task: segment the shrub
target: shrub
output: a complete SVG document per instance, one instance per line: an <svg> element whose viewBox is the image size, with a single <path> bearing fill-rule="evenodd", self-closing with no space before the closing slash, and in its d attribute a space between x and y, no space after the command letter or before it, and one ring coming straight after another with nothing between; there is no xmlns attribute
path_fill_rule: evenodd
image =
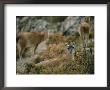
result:
<svg viewBox="0 0 110 90"><path fill-rule="evenodd" d="M64 43L66 40L67 39L63 36L57 33L54 34L49 36L48 44L55 44Z"/></svg>
<svg viewBox="0 0 110 90"><path fill-rule="evenodd" d="M39 56L45 60L47 60L58 57L62 57L64 55L68 55L68 53L67 49L66 49L64 44L49 44L49 45L46 50L40 53Z"/></svg>

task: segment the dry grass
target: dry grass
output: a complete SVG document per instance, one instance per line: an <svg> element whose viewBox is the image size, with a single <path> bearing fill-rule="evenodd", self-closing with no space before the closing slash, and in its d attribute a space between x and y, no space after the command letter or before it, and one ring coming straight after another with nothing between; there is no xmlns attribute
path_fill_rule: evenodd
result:
<svg viewBox="0 0 110 90"><path fill-rule="evenodd" d="M67 57L68 53L68 52L63 43L61 44L50 44L47 48L46 50L39 54L39 56L40 56L45 60L46 60L58 57L62 57L66 55Z"/></svg>
<svg viewBox="0 0 110 90"><path fill-rule="evenodd" d="M22 70L20 65L19 69L18 67L17 70L18 70L17 73L22 74L93 74L94 72L94 56L89 53L88 53L85 51L81 51L81 49L77 49L77 50L74 56L74 60L72 57L68 52L63 43L59 43L61 44L49 44L48 48L44 51L35 56L35 58L28 60L22 63L21 65L22 65ZM24 63L24 66L23 64Z"/></svg>
<svg viewBox="0 0 110 90"><path fill-rule="evenodd" d="M58 33L56 33L54 34L49 36L49 42L48 40L47 44L54 44L65 43L66 41L66 37L65 37Z"/></svg>

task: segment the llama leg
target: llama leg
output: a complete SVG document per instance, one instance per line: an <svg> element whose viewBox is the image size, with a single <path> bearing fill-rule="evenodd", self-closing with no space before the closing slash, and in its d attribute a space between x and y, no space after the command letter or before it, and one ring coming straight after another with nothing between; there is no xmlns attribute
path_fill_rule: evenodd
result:
<svg viewBox="0 0 110 90"><path fill-rule="evenodd" d="M86 48L87 44L87 39L85 34L84 36L84 48Z"/></svg>
<svg viewBox="0 0 110 90"><path fill-rule="evenodd" d="M19 58L21 62L22 59L22 54L20 49L19 54Z"/></svg>
<svg viewBox="0 0 110 90"><path fill-rule="evenodd" d="M22 52L21 54L22 50L21 47L18 43L17 45L18 53L20 61L22 58Z"/></svg>
<svg viewBox="0 0 110 90"><path fill-rule="evenodd" d="M90 42L89 41L89 33L87 36L87 42ZM88 47L88 43L87 44Z"/></svg>
<svg viewBox="0 0 110 90"><path fill-rule="evenodd" d="M85 45L85 38L84 34L82 38L83 49L84 51Z"/></svg>
<svg viewBox="0 0 110 90"><path fill-rule="evenodd" d="M85 45L86 49L88 45L88 36L89 35L85 34Z"/></svg>
<svg viewBox="0 0 110 90"><path fill-rule="evenodd" d="M37 43L34 49L34 55L36 52L36 50L38 46L38 45Z"/></svg>
<svg viewBox="0 0 110 90"><path fill-rule="evenodd" d="M25 50L25 49L24 47L21 51L20 59L22 60L23 55Z"/></svg>
<svg viewBox="0 0 110 90"><path fill-rule="evenodd" d="M83 36L81 34L81 40L80 38L81 44L81 48L83 48Z"/></svg>

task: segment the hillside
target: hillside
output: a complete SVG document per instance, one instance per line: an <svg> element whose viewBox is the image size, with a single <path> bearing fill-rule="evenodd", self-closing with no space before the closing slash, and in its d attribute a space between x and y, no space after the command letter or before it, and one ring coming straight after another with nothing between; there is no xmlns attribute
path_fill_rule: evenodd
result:
<svg viewBox="0 0 110 90"><path fill-rule="evenodd" d="M21 61L18 54L17 53L16 60L16 73L19 74L94 74L94 17L92 16L49 16L17 16L16 19L16 31L17 35L22 32L36 32L40 33L42 32L46 32L48 33L48 37L46 38L38 44L38 47L36 48L36 52L33 56L32 52L33 54L32 48L27 48L23 54L23 57ZM89 39L86 41L87 45L86 48L83 48L83 43L84 45L85 43L82 42L82 37L80 36L79 29L80 26L82 21L86 21L90 25L89 32L88 37L89 35ZM72 43L72 48L68 49L68 46L71 45ZM36 40L40 39L40 37L36 39Z"/></svg>

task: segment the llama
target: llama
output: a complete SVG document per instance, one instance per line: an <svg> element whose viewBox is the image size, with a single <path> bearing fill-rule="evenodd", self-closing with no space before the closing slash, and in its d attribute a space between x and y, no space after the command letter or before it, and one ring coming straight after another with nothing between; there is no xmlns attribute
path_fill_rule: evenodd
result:
<svg viewBox="0 0 110 90"><path fill-rule="evenodd" d="M89 25L90 19L89 17L87 22L87 18L85 18L85 21L82 21L79 28L79 32L81 37L83 48L86 48L87 46L87 45L89 38L90 24Z"/></svg>
<svg viewBox="0 0 110 90"><path fill-rule="evenodd" d="M19 32L21 33L17 34L16 41L16 51L18 56L19 54L19 58L21 61L23 54L25 54L26 49L31 48L32 46L33 50L33 56L35 53L36 49L40 43L46 39L47 37L48 36L46 32Z"/></svg>

